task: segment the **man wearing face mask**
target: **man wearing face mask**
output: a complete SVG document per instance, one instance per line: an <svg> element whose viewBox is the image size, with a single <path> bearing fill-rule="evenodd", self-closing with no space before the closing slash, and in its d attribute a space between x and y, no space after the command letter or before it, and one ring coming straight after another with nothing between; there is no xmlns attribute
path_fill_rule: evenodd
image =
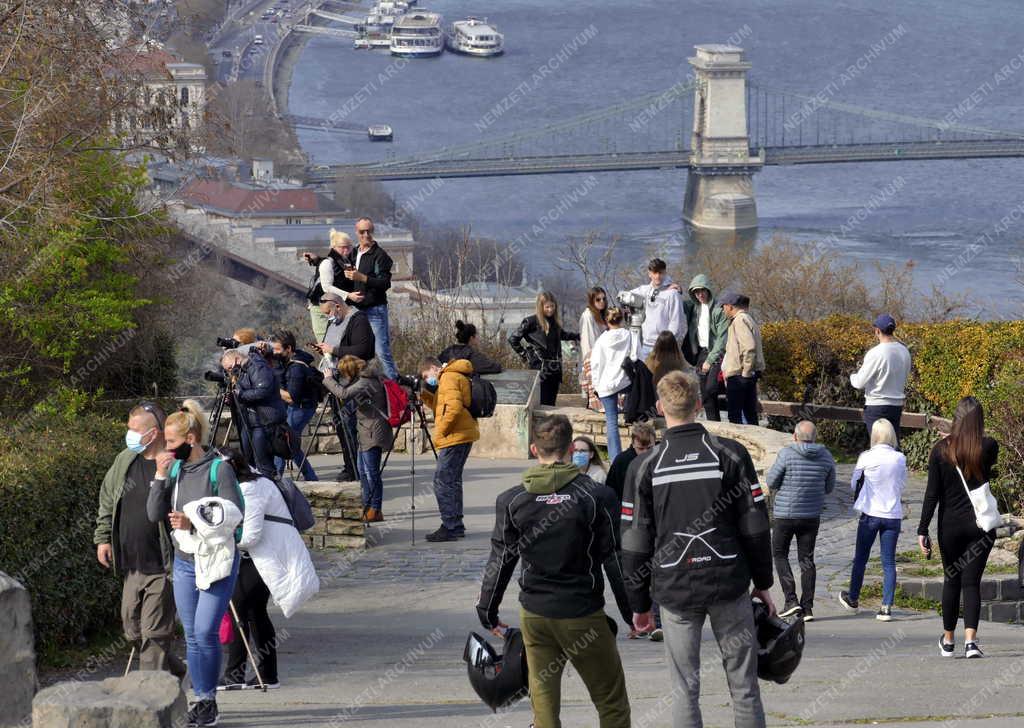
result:
<svg viewBox="0 0 1024 728"><path fill-rule="evenodd" d="M143 403L130 410L124 448L108 471L101 486L94 539L99 564L124 577L121 611L125 636L134 643L140 641L140 670L167 670L179 678L185 675L185 665L170 650L174 635L175 609L170 575L173 564L173 552L168 521L153 524L147 516L146 505L150 483L156 474L156 457L165 447L162 430L165 418L164 412L155 404Z"/></svg>
<svg viewBox="0 0 1024 728"><path fill-rule="evenodd" d="M234 395L242 417L246 419L245 426L240 428L243 450L252 454L252 459L258 470L267 477L272 479L276 476L271 439L276 427L286 422L287 413L274 372L264 357L256 355L249 356L236 350L229 350L223 354L221 362L223 369L232 375L234 382Z"/></svg>
<svg viewBox="0 0 1024 728"><path fill-rule="evenodd" d="M435 422L434 441L437 451L437 462L433 484L442 522L440 528L425 537L428 542L453 541L466 535L463 520L463 471L473 443L481 437L477 422L470 412L471 388L469 377L474 371L470 360L458 359L443 365L436 358L428 357L421 361L420 370L423 382L420 394L424 404L433 409Z"/></svg>

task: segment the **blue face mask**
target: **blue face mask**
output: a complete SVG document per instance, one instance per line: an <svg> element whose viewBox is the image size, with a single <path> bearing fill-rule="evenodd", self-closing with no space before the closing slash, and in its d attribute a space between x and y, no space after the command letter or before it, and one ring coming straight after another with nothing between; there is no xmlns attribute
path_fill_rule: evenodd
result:
<svg viewBox="0 0 1024 728"><path fill-rule="evenodd" d="M427 385L433 389L436 389L438 385L438 378L435 376L430 376L424 380Z"/></svg>
<svg viewBox="0 0 1024 728"><path fill-rule="evenodd" d="M126 447L133 452L137 454L143 453L152 442L152 440L148 443L143 444L142 440L146 433L141 434L131 430L126 431L125 439Z"/></svg>
<svg viewBox="0 0 1024 728"><path fill-rule="evenodd" d="M581 469L588 467L590 460L590 454L586 452L574 452L572 456L572 464Z"/></svg>

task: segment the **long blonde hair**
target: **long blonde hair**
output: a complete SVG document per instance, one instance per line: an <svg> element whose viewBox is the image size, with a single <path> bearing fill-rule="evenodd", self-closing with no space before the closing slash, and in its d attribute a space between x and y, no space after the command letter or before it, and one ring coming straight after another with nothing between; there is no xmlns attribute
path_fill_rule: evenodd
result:
<svg viewBox="0 0 1024 728"><path fill-rule="evenodd" d="M200 403L195 400L189 399L184 401L180 409L167 417L164 426L164 430L173 430L175 434L185 437L189 434L193 434L201 444L206 441L209 431L209 420Z"/></svg>
<svg viewBox="0 0 1024 728"><path fill-rule="evenodd" d="M536 302L536 314L539 326L546 336L549 334L549 324L547 316L544 313L543 308L545 303L552 303L555 307L555 313L551 318L560 330L561 324L558 304L554 295L548 292L540 292L537 297Z"/></svg>

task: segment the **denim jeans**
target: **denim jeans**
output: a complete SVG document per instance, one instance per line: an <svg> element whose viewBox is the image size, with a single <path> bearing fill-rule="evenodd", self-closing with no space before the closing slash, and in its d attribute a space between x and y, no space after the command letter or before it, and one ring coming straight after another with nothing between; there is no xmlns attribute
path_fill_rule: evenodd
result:
<svg viewBox="0 0 1024 728"><path fill-rule="evenodd" d="M303 479L307 481L317 481L318 478L310 462L304 458L302 443L302 434L305 428L316 412L316 407L300 408L289 405L287 420L293 435L292 440L292 462L299 466ZM285 471L285 460L279 457L274 457L275 469L279 475Z"/></svg>
<svg viewBox="0 0 1024 728"><path fill-rule="evenodd" d="M187 650L186 654L189 674L197 699L214 699L220 674L222 653L219 638L219 627L232 595L239 568L239 555L237 550L231 575L214 583L206 591L196 588L194 563L181 558L174 558L173 575L173 587L176 609L184 629Z"/></svg>
<svg viewBox="0 0 1024 728"><path fill-rule="evenodd" d="M374 447L358 453L359 469L359 476L362 488L362 500L363 506L381 510L383 486L380 470L382 447Z"/></svg>
<svg viewBox="0 0 1024 728"><path fill-rule="evenodd" d="M398 372L391 353L389 327L388 308L385 304L368 308L364 310L369 322L375 338L375 352L384 370L384 376L393 380L397 378Z"/></svg>
<svg viewBox="0 0 1024 728"><path fill-rule="evenodd" d="M472 447L472 442L439 449L433 484L443 526L449 530L457 533L464 532L463 515L463 471Z"/></svg>
<svg viewBox="0 0 1024 728"><path fill-rule="evenodd" d="M608 456L609 461L613 461L622 451L620 435L618 425L618 393L605 397L600 397L600 401L604 410L606 421L606 429Z"/></svg>
<svg viewBox="0 0 1024 728"><path fill-rule="evenodd" d="M889 606L893 604L897 577L896 573L895 558L897 544L901 528L901 519L893 519L879 518L862 514L859 519L856 541L856 549L851 576L849 594L851 599L855 601L859 599L864 573L876 535L879 537L883 572L883 594L882 603Z"/></svg>
<svg viewBox="0 0 1024 728"><path fill-rule="evenodd" d="M866 405L863 412L863 417L867 430L868 437L870 441L872 425L879 419L888 419L893 426L897 437L897 448L899 444L900 423L903 407L896 405Z"/></svg>

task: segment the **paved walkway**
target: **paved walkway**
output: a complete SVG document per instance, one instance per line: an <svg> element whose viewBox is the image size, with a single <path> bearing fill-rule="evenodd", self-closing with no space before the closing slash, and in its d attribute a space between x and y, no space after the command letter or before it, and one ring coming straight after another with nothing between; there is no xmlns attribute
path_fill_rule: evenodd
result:
<svg viewBox="0 0 1024 728"><path fill-rule="evenodd" d="M494 716L479 702L468 683L461 654L467 632L479 629L473 608L478 592L478 576L486 559L495 495L516 482L523 463L470 459L465 478L467 539L455 543L427 544L421 538L439 523L430 487L433 462L417 461L415 495L410 487L409 460L396 457L385 474L385 523L373 530L378 545L366 552L324 554L316 558L323 581L322 593L292 620L278 619L282 689L265 693L246 691L221 697L223 726L245 726L472 727L528 726L531 718L527 701ZM1024 725L1024 628L984 623L980 632L989 660L940 659L936 645L941 626L938 616L899 611L894 623L878 623L870 612L846 617L828 590L846 582L856 533L847 487L839 487L829 502L818 546L819 579L815 622L808 625L805 659L792 680L784 686L761 683L770 725L834 726L867 723L976 728ZM626 669L634 726L671 726L669 687L662 645L625 639L620 633L619 646ZM710 631L705 630L703 701L706 726L732 726L729 696ZM563 723L568 727L596 726L596 717L579 678L569 670L564 681ZM923 483L915 482L909 492L913 511L899 548L911 548ZM516 585L506 595L502 617L518 623ZM416 540L413 546L409 504L416 502ZM335 460L316 458L329 475ZM850 466L844 466L840 479L848 482Z"/></svg>

